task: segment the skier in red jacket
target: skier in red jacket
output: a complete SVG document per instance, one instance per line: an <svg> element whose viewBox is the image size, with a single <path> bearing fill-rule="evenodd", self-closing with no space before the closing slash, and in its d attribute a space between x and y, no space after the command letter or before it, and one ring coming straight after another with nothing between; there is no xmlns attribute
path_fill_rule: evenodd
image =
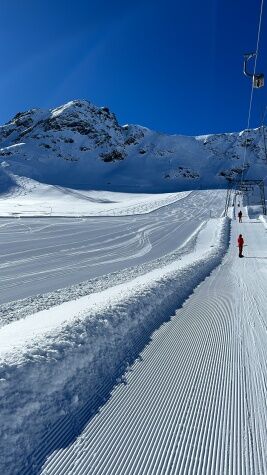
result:
<svg viewBox="0 0 267 475"><path fill-rule="evenodd" d="M244 240L242 234L240 234L237 241L238 243L239 253L239 257L243 257L243 253L242 255L243 250Z"/></svg>

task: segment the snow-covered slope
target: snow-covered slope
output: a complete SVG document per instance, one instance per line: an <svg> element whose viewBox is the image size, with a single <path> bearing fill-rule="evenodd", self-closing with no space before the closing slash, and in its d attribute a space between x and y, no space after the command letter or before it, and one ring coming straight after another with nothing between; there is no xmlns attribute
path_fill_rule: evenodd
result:
<svg viewBox="0 0 267 475"><path fill-rule="evenodd" d="M117 475L267 475L266 428L267 400L266 377L267 372L266 297L266 231L260 223L247 218L242 224L232 222L232 236L229 250L220 266L194 292L168 323L154 333L151 341L123 377L106 402L89 422L74 442L60 446L47 461L42 470L42 475ZM245 258L239 260L236 246L236 237L241 230L246 237Z"/></svg>
<svg viewBox="0 0 267 475"><path fill-rule="evenodd" d="M133 193L92 190L80 190L54 185L43 184L31 179L16 177L18 186L9 194L0 199L0 218L5 217L54 216L60 217L117 216L121 216L145 214L175 202L190 194L190 191L177 192L173 193Z"/></svg>
<svg viewBox="0 0 267 475"><path fill-rule="evenodd" d="M19 178L24 177L44 183L78 188L97 189L116 191L157 192L176 191L200 188L217 188L226 186L226 177L236 177L242 172L244 152L246 148L246 177L264 177L267 171L262 128L245 132L194 137L161 134L140 126L132 125L120 126L115 116L107 107L99 108L87 101L75 100L55 109L49 110L34 109L18 114L8 123L0 127L0 190L5 193L21 186Z"/></svg>
<svg viewBox="0 0 267 475"><path fill-rule="evenodd" d="M225 217L204 223L188 241L192 252L184 253L185 249L171 261L163 263L163 267L159 267L101 292L91 293L73 301L68 301L4 325L0 331L0 411L2 418L1 430L5 436L0 438L0 467L4 475L37 475L47 455L60 446L65 448L72 439L73 434L77 436L87 420L89 414L95 410L94 404L89 407L88 402L103 396L103 390L118 373L118 369L122 368L138 354L138 350L146 344L152 331L165 321L192 290L220 261L227 247L229 230L229 222ZM77 422L69 428L69 420ZM61 464L63 473L72 473L68 471L64 472L64 464ZM80 411L84 414L81 418Z"/></svg>

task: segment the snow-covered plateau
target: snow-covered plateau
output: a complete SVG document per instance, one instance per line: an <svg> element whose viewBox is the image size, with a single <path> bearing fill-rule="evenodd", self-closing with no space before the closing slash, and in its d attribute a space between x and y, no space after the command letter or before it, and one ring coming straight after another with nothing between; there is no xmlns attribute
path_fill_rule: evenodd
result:
<svg viewBox="0 0 267 475"><path fill-rule="evenodd" d="M267 169L264 142L265 127L238 133L227 133L197 137L169 136L135 125L121 126L108 108L77 100L51 110L35 109L18 114L0 130L0 475L267 475L267 323L266 216L262 216L262 208L241 195L232 201L226 217L224 211L228 178L265 178ZM237 237L241 233L244 238L243 258L238 258ZM236 219L240 209L243 213L242 223Z"/></svg>

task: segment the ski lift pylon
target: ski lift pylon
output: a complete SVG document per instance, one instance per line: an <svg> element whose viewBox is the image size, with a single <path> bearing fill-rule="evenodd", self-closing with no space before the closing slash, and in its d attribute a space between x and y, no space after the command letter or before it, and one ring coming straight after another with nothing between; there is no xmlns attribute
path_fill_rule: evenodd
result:
<svg viewBox="0 0 267 475"><path fill-rule="evenodd" d="M252 78L253 86L253 88L260 88L264 86L264 74L260 73L261 74L253 74L248 72L247 69L247 63L249 60L257 55L258 54L254 52L252 53L248 53L244 54L244 62L243 71L246 76Z"/></svg>

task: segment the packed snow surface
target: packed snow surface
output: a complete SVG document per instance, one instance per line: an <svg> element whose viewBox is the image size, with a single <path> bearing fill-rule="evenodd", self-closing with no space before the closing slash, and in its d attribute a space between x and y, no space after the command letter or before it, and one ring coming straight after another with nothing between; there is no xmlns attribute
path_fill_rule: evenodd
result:
<svg viewBox="0 0 267 475"><path fill-rule="evenodd" d="M250 207L243 208L243 224L236 223L234 209L229 214L233 219L220 217L224 207L225 191L195 191L144 214L71 218L2 218L0 225L1 266L0 349L0 472L6 475L78 475L88 474L163 475L250 474L265 475L267 471L266 443L267 402L266 264L266 219L258 218ZM241 232L245 238L244 259L238 259L236 238ZM228 250L230 225L231 239Z"/></svg>
<svg viewBox="0 0 267 475"><path fill-rule="evenodd" d="M33 465L40 463L39 442L49 452L53 444L50 438L46 440L48 426L53 430L59 423L68 426L67 438L69 434L69 420L75 419L78 411L91 411L87 400L99 396L99 380L105 387L105 381L109 374L115 374L119 364L137 355L136 351L148 338L151 331L167 318L170 310L175 308L204 276L219 262L225 250L228 240L228 223L226 218L215 218L200 228L193 251L161 268L157 268L130 281L84 297L33 314L2 327L0 331L0 348L2 401L5 400L2 422L2 429L6 435L1 444L2 463L6 474L23 473L24 469L31 473ZM53 432L52 439L57 440L58 434ZM11 451L10 442L17 440ZM19 398L14 397L19 389ZM80 424L85 420L81 417Z"/></svg>
<svg viewBox="0 0 267 475"><path fill-rule="evenodd" d="M232 222L230 248L221 264L194 292L181 309L177 310L170 321L154 333L152 340L112 393L110 398L90 421L77 439L67 447L57 451L50 457L41 473L46 475L59 474L141 474L183 475L218 474L236 475L253 474L265 475L267 471L267 419L267 398L266 379L267 373L266 276L266 231L261 222L245 216L243 224ZM245 238L244 259L239 259L235 240L241 232Z"/></svg>
<svg viewBox="0 0 267 475"><path fill-rule="evenodd" d="M0 303L6 302L49 292L108 274L121 271L132 266L147 265L157 258L161 258L161 262L155 265L164 265L164 261L171 259L170 254L176 251L204 220L212 216L220 216L224 206L225 190L216 191L195 191L190 194L177 194L175 202L150 213L137 216L104 217L73 219L40 218L16 219L2 219L0 223L0 282L1 288ZM153 201L149 195L147 208L158 200L157 195Z"/></svg>
<svg viewBox="0 0 267 475"><path fill-rule="evenodd" d="M121 126L108 107L100 108L87 101L75 100L51 110L34 109L19 113L0 129L0 460L0 473L4 475L114 475L267 475L267 420L266 251L266 217L256 218L261 211L250 201L243 210L245 223L236 224L236 209L229 209L228 218L222 218L226 184L229 179L266 177L265 128L242 132L190 137L162 134L137 125ZM236 237L241 231L245 237L244 259L237 258ZM231 220L231 243L228 249Z"/></svg>
<svg viewBox="0 0 267 475"><path fill-rule="evenodd" d="M5 195L0 201L0 217L31 217L35 216L44 217L64 217L115 216L141 214L145 214L162 207L175 202L186 197L191 192L161 193L156 194L140 193L132 193L75 189L52 185L42 184L34 180L16 177L16 179L20 186L15 192Z"/></svg>

